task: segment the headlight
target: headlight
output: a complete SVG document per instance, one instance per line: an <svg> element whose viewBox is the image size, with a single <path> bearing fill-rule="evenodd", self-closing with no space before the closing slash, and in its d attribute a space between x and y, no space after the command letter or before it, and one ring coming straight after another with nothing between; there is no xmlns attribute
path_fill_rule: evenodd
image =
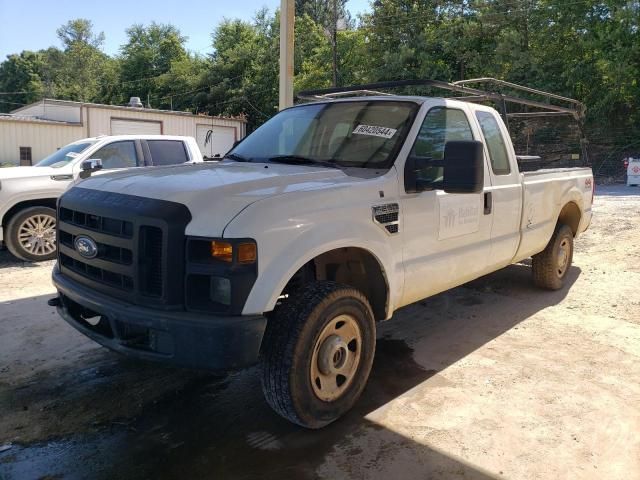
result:
<svg viewBox="0 0 640 480"><path fill-rule="evenodd" d="M210 290L209 294L211 301L223 305L229 306L231 303L231 283L229 279L224 277L210 276Z"/></svg>
<svg viewBox="0 0 640 480"><path fill-rule="evenodd" d="M186 261L185 303L187 310L205 312L237 315L241 313L247 298L257 277L258 248L256 242L251 239L215 239L191 237L187 238Z"/></svg>

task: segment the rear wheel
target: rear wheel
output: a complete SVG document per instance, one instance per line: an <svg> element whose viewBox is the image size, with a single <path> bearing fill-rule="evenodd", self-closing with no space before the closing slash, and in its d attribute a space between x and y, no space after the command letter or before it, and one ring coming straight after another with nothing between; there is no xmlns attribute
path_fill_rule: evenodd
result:
<svg viewBox="0 0 640 480"><path fill-rule="evenodd" d="M27 208L14 215L8 223L6 241L7 247L14 256L26 261L41 261L53 259L56 255L56 213L54 209L39 206Z"/></svg>
<svg viewBox="0 0 640 480"><path fill-rule="evenodd" d="M541 288L556 290L562 288L566 276L572 264L573 250L573 232L569 226L562 224L558 224L545 250L537 254L532 257L532 268L534 283Z"/></svg>
<svg viewBox="0 0 640 480"><path fill-rule="evenodd" d="M331 282L314 282L298 291L294 298L283 304L269 321L263 344L262 367L262 386L265 397L270 406L279 414L292 422L307 428L320 428L334 421L347 412L357 400L365 387L372 365L375 348L375 324L372 310L363 294L351 287Z"/></svg>

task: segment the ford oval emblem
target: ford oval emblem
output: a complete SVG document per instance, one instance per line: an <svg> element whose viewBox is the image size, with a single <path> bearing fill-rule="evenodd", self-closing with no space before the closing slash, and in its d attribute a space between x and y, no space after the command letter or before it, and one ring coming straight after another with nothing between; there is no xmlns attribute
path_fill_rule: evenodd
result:
<svg viewBox="0 0 640 480"><path fill-rule="evenodd" d="M96 257L98 253L98 246L94 240L86 236L77 236L74 242L75 249L82 257L90 259Z"/></svg>

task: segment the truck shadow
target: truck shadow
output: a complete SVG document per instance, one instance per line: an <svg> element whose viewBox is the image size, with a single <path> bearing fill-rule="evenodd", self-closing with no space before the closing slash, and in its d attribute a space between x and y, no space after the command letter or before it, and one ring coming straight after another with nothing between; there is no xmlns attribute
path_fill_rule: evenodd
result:
<svg viewBox="0 0 640 480"><path fill-rule="evenodd" d="M290 424L273 413L263 400L257 367L221 376L130 362L98 348L88 353L88 363L63 366L25 384L0 384L0 398L11 399L1 411L13 415L27 399L56 397L59 402L33 421L51 422L53 418L79 418L76 431L26 445L16 444L10 451L0 454L0 478L30 478L60 475L66 478L255 478L388 478L390 473L378 458L392 458L401 453L406 468L397 473L403 478L448 478L483 479L498 478L498 473L488 472L384 427L370 418L372 413L427 380L546 307L560 303L581 272L576 266L570 270L565 289L546 293L531 286L530 269L524 265L515 265L396 312L394 320L380 325L377 351L371 378L361 400L345 418L319 431L308 431ZM87 368L102 370L99 383L86 376ZM367 438L365 450L353 440ZM126 407L132 401L141 408Z"/></svg>

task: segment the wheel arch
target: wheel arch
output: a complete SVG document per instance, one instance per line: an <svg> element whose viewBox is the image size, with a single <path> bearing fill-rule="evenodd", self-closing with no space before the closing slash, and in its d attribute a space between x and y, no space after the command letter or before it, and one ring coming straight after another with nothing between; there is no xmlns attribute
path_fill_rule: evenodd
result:
<svg viewBox="0 0 640 480"><path fill-rule="evenodd" d="M578 204L572 200L565 203L560 212L558 216L557 224L564 224L570 227L573 233L574 237L577 235L581 219L582 219L582 211Z"/></svg>
<svg viewBox="0 0 640 480"><path fill-rule="evenodd" d="M57 197L47 197L45 198L22 200L17 202L7 209L0 219L0 225L6 227L13 216L24 209L32 207L46 207L56 209Z"/></svg>
<svg viewBox="0 0 640 480"><path fill-rule="evenodd" d="M312 251L305 257L298 259L271 289L271 297L263 308L249 306L245 305L245 310L261 310L261 313L272 311L283 296L292 293L297 289L309 282L319 280L329 280L348 285L360 291L366 296L370 303L376 320L383 320L389 318L393 310L391 293L392 289L391 281L380 255L365 246L355 246L346 244L339 246L333 246Z"/></svg>
<svg viewBox="0 0 640 480"><path fill-rule="evenodd" d="M299 268L289 279L286 285L280 294L295 294L295 290L309 282L327 280L351 286L365 295L373 311L375 320L386 319L389 301L389 286L387 277L381 263L373 253L365 248L348 246L332 249L317 255Z"/></svg>

